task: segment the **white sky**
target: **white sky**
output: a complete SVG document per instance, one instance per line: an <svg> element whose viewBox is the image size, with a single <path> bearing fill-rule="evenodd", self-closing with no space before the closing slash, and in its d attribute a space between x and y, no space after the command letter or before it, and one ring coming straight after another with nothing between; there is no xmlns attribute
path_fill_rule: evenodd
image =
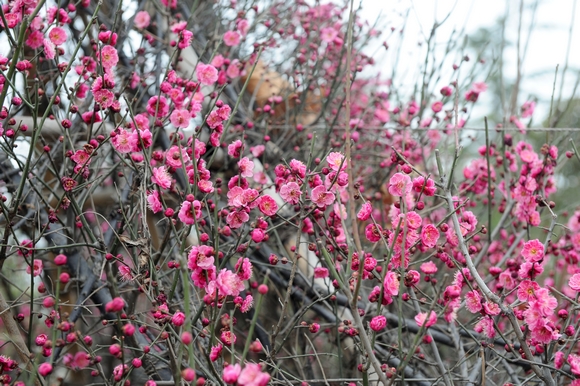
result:
<svg viewBox="0 0 580 386"><path fill-rule="evenodd" d="M465 27L467 34L471 34L481 27L490 26L506 14L506 7L508 7L507 39L516 43L520 1L510 0L362 0L362 17L370 21L375 20L380 13L384 21L381 25L389 27L405 28L405 38L398 73L407 73L405 81L414 83L419 73L419 69L424 60L423 54L419 55L418 42L424 42L430 32L435 20L440 21L451 11L451 15L438 31L436 42L443 48L453 29L460 30ZM540 122L548 113L556 66L559 64L559 73L556 88L556 98L562 81L561 77L566 61L566 56L571 22L577 23L573 28L569 61L564 86L564 96L569 96L580 72L580 4L576 5L575 13L572 12L575 0L539 0L526 57L523 66L523 83L519 101L520 105L529 94L539 98L535 122ZM515 78L517 57L515 46L505 51L505 77ZM524 42L528 38L532 15L531 8L535 2L531 0L524 0L525 9L522 20L522 38ZM378 68L389 75L393 64L394 52L383 55ZM395 45L398 35L388 40L390 46ZM406 14L409 9L409 16L405 24L402 15ZM482 78L487 74L481 74Z"/></svg>

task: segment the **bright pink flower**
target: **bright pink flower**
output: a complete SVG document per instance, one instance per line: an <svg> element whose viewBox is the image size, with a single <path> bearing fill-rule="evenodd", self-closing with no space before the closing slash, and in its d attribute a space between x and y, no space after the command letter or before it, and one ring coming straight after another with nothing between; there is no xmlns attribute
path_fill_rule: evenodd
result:
<svg viewBox="0 0 580 386"><path fill-rule="evenodd" d="M230 295L233 296L237 296L240 291L244 290L244 285L240 277L228 269L224 268L219 273L215 282L220 294L226 296Z"/></svg>
<svg viewBox="0 0 580 386"><path fill-rule="evenodd" d="M140 11L135 15L134 22L135 26L142 29L148 27L150 23L150 16L148 12L146 11Z"/></svg>
<svg viewBox="0 0 580 386"><path fill-rule="evenodd" d="M481 297L479 293L477 291L473 290L474 291L470 291L465 295L466 307L471 313L476 313L482 310Z"/></svg>
<svg viewBox="0 0 580 386"><path fill-rule="evenodd" d="M385 276L384 283L384 289L385 295L391 296L397 296L399 293L399 286L400 284L397 273L393 271L388 271Z"/></svg>
<svg viewBox="0 0 580 386"><path fill-rule="evenodd" d="M240 67L241 65L237 59L234 59L227 68L227 69L226 73L229 78L233 79L239 77L241 73L241 69Z"/></svg>
<svg viewBox="0 0 580 386"><path fill-rule="evenodd" d="M219 68L223 66L225 61L223 56L219 54L214 56L210 64L215 67L218 68Z"/></svg>
<svg viewBox="0 0 580 386"><path fill-rule="evenodd" d="M499 278L498 280L501 286L503 286L504 290L511 290L515 288L518 283L516 280L516 278L512 277L511 272L507 270L500 273Z"/></svg>
<svg viewBox="0 0 580 386"><path fill-rule="evenodd" d="M431 311L428 317L426 312L424 312L420 313L415 316L415 320L418 326L422 327L421 326L425 325L425 327L429 327L435 324L437 320L437 316L435 312Z"/></svg>
<svg viewBox="0 0 580 386"><path fill-rule="evenodd" d="M483 333L488 338L492 339L494 338L496 333L494 327L493 319L489 317L484 317L474 326L474 330L479 333Z"/></svg>
<svg viewBox="0 0 580 386"><path fill-rule="evenodd" d="M370 322L370 327L373 331L378 332L382 330L386 327L387 322L386 317L382 315L378 315L378 316L373 317L371 321Z"/></svg>
<svg viewBox="0 0 580 386"><path fill-rule="evenodd" d="M170 121L172 125L178 128L186 128L189 126L191 117L189 111L185 110L175 109L170 116Z"/></svg>
<svg viewBox="0 0 580 386"><path fill-rule="evenodd" d="M253 242L258 243L262 242L264 240L265 234L264 230L260 229L253 229L251 233L251 237Z"/></svg>
<svg viewBox="0 0 580 386"><path fill-rule="evenodd" d="M121 264L118 268L121 281L131 281L133 280L133 276L131 268L125 265Z"/></svg>
<svg viewBox="0 0 580 386"><path fill-rule="evenodd" d="M55 27L50 30L50 31L48 35L53 44L58 45L56 46L63 44L67 39L67 34L65 30L63 28L59 27Z"/></svg>
<svg viewBox="0 0 580 386"><path fill-rule="evenodd" d="M500 312L500 308L498 304L491 302L487 302L487 301L483 303L483 307L486 314L491 316L495 316L499 314Z"/></svg>
<svg viewBox="0 0 580 386"><path fill-rule="evenodd" d="M435 113L437 113L441 111L443 107L443 103L440 101L435 101L431 106L432 111Z"/></svg>
<svg viewBox="0 0 580 386"><path fill-rule="evenodd" d="M180 49L184 49L190 46L193 39L193 32L190 31L186 29L182 30L179 35L178 48Z"/></svg>
<svg viewBox="0 0 580 386"><path fill-rule="evenodd" d="M242 187L235 185L230 179L231 187L227 194L228 200L228 205L238 208L247 208L251 209L259 205L259 200L258 202L259 193L257 190L248 188L246 183L246 187ZM239 177L235 176L236 180Z"/></svg>
<svg viewBox="0 0 580 386"><path fill-rule="evenodd" d="M162 167L153 168L151 179L152 182L156 184L160 187L164 189L168 189L171 185L172 181L172 177L171 176L168 172L166 167L162 165Z"/></svg>
<svg viewBox="0 0 580 386"><path fill-rule="evenodd" d="M249 259L247 258L240 258L236 264L235 266L235 270L237 273L238 277L242 280L249 280L252 274L252 265Z"/></svg>
<svg viewBox="0 0 580 386"><path fill-rule="evenodd" d="M190 368L186 368L181 371L181 375L184 381L185 381L189 384L195 380L195 377L196 375L194 370Z"/></svg>
<svg viewBox="0 0 580 386"><path fill-rule="evenodd" d="M109 347L109 353L114 356L118 356L121 352L122 350L120 345L118 344L114 344L110 346Z"/></svg>
<svg viewBox="0 0 580 386"><path fill-rule="evenodd" d="M228 145L228 155L229 155L235 158L239 158L243 149L243 145L241 141L237 140Z"/></svg>
<svg viewBox="0 0 580 386"><path fill-rule="evenodd" d="M558 305L557 299L555 297L551 296L549 290L546 288L541 288L536 291L536 296L535 300L530 300L530 306L536 308L540 311L542 315L546 317L551 316Z"/></svg>
<svg viewBox="0 0 580 386"><path fill-rule="evenodd" d="M232 47L233 46L237 46L240 42L240 35L238 32L234 31L227 31L224 35L223 39L226 46Z"/></svg>
<svg viewBox="0 0 580 386"><path fill-rule="evenodd" d="M193 225L197 219L201 218L202 214L201 209L201 204L197 199L192 202L185 200L182 205L178 214L178 218L186 225Z"/></svg>
<svg viewBox="0 0 580 386"><path fill-rule="evenodd" d="M88 111L82 114L83 123L84 122L87 124L97 123L102 121L102 119L101 115L97 112L92 111Z"/></svg>
<svg viewBox="0 0 580 386"><path fill-rule="evenodd" d="M209 357L212 362L215 362L221 355L223 347L222 344L218 343L216 346L212 346Z"/></svg>
<svg viewBox="0 0 580 386"><path fill-rule="evenodd" d="M542 243L538 239L534 239L529 241L525 243L523 248L520 254L525 258L527 262L537 262L541 261L544 257L544 247Z"/></svg>
<svg viewBox="0 0 580 386"><path fill-rule="evenodd" d="M570 354L568 357L568 363L570 364L571 370L574 374L580 376L580 356L579 356L575 354Z"/></svg>
<svg viewBox="0 0 580 386"><path fill-rule="evenodd" d="M425 181L425 177L419 176L413 180L413 190L418 193L424 192L422 193L426 196L433 196L435 193L436 189L435 184L433 180L429 178Z"/></svg>
<svg viewBox="0 0 580 386"><path fill-rule="evenodd" d="M438 270L436 265L435 263L431 261L428 261L422 264L421 263L420 269L423 273L427 275L431 275L435 274Z"/></svg>
<svg viewBox="0 0 580 386"><path fill-rule="evenodd" d="M128 365L124 364L119 364L121 365L117 365L113 370L114 380L118 382L122 379L124 375L128 370Z"/></svg>
<svg viewBox="0 0 580 386"><path fill-rule="evenodd" d="M363 204L361 208L357 214L357 218L361 221L365 221L369 219L372 213L372 205L368 201Z"/></svg>
<svg viewBox="0 0 580 386"><path fill-rule="evenodd" d="M112 143L115 149L122 154L126 154L138 150L137 145L137 141L135 137L129 132L121 128L122 129L118 129L118 133L112 138Z"/></svg>
<svg viewBox="0 0 580 386"><path fill-rule="evenodd" d="M421 241L427 248L431 248L435 247L440 236L439 231L433 224L429 224L425 226L424 226L421 232Z"/></svg>
<svg viewBox="0 0 580 386"><path fill-rule="evenodd" d="M240 386L266 386L270 379L270 374L261 372L261 368L260 365L252 363L247 363L246 365L239 375L237 381Z"/></svg>
<svg viewBox="0 0 580 386"><path fill-rule="evenodd" d="M542 319L535 327L531 332L531 338L539 343L546 344L551 343L549 342L557 340L562 336L559 332L551 322L546 319Z"/></svg>
<svg viewBox="0 0 580 386"><path fill-rule="evenodd" d="M339 170L343 170L346 169L347 165L344 155L338 152L332 152L327 156L326 160L331 170L338 172Z"/></svg>
<svg viewBox="0 0 580 386"><path fill-rule="evenodd" d="M382 229L379 224L368 224L365 229L365 235L367 239L371 242L377 242L381 239Z"/></svg>
<svg viewBox="0 0 580 386"><path fill-rule="evenodd" d="M239 19L236 23L237 30L244 36L248 33L250 26L250 24L248 20L244 19Z"/></svg>
<svg viewBox="0 0 580 386"><path fill-rule="evenodd" d="M578 274L574 274L569 280L568 284L571 289L575 291L579 291L580 293L580 273L576 273Z"/></svg>
<svg viewBox="0 0 580 386"><path fill-rule="evenodd" d="M199 82L205 85L213 85L217 81L218 77L218 73L217 69L213 66L209 64L199 63L196 69L196 74Z"/></svg>
<svg viewBox="0 0 580 386"><path fill-rule="evenodd" d="M335 28L329 27L325 28L323 28L320 32L320 36L322 41L329 43L333 42L336 37L338 36L338 32Z"/></svg>
<svg viewBox="0 0 580 386"><path fill-rule="evenodd" d="M165 163L170 167L177 169L181 168L184 164L187 165L189 164L191 160L187 152L186 148L178 146L173 146L166 151L165 158Z"/></svg>
<svg viewBox="0 0 580 386"><path fill-rule="evenodd" d="M247 158L248 157L243 157L238 163L239 170L242 177L246 177L248 178L253 176L254 163Z"/></svg>
<svg viewBox="0 0 580 386"><path fill-rule="evenodd" d="M48 336L45 334L39 334L35 339L35 344L38 346L43 346L46 342L48 340Z"/></svg>
<svg viewBox="0 0 580 386"><path fill-rule="evenodd" d="M420 273L415 270L408 270L406 275L405 276L404 281L406 286L411 287L411 286L415 286L419 283L420 279Z"/></svg>
<svg viewBox="0 0 580 386"><path fill-rule="evenodd" d="M536 103L535 101L528 101L524 102L521 108L521 114L522 118L527 118L533 115L535 109Z"/></svg>
<svg viewBox="0 0 580 386"><path fill-rule="evenodd" d="M276 202L272 197L268 195L264 195L259 198L259 202L258 206L260 211L265 215L270 217L275 215L278 210L278 207Z"/></svg>
<svg viewBox="0 0 580 386"><path fill-rule="evenodd" d="M220 336L220 340L225 344L228 346L230 346L236 342L237 338L235 334L230 331L223 331Z"/></svg>
<svg viewBox="0 0 580 386"><path fill-rule="evenodd" d="M214 267L214 258L213 256L215 252L213 248L208 246L202 245L200 246L193 246L191 250L188 255L188 268L193 270L199 267L203 269L210 269Z"/></svg>
<svg viewBox="0 0 580 386"><path fill-rule="evenodd" d="M56 54L55 46L50 39L46 38L43 41L44 51L44 55L45 55L47 59L54 59Z"/></svg>
<svg viewBox="0 0 580 386"><path fill-rule="evenodd" d="M38 366L38 371L41 376L44 377L52 373L53 368L51 364L47 362L40 364L39 368Z"/></svg>
<svg viewBox="0 0 580 386"><path fill-rule="evenodd" d="M528 302L531 300L535 300L536 296L536 293L540 288L539 284L533 281L525 280L520 283L518 287L517 294L518 300L524 302Z"/></svg>
<svg viewBox="0 0 580 386"><path fill-rule="evenodd" d="M406 196L410 192L412 188L412 184L411 179L408 175L401 173L396 173L390 178L389 183L388 190L391 195L399 197Z"/></svg>
<svg viewBox="0 0 580 386"><path fill-rule="evenodd" d="M226 366L223 370L223 377L222 377L225 383L229 384L233 384L237 382L239 376L241 371L241 368L239 364L234 364L236 365L230 365Z"/></svg>
<svg viewBox="0 0 580 386"><path fill-rule="evenodd" d="M563 352L561 351L557 351L554 355L554 365L557 369L561 369L564 363L565 356Z"/></svg>
<svg viewBox="0 0 580 386"><path fill-rule="evenodd" d="M329 272L327 268L321 267L317 267L315 268L314 269L314 277L317 278L326 278L329 276Z"/></svg>
<svg viewBox="0 0 580 386"><path fill-rule="evenodd" d="M422 220L421 216L414 211L411 211L405 214L399 214L399 217L404 220L401 223L403 228L406 226L408 229L415 230L422 226ZM396 227L396 224L393 225ZM397 223L398 225L398 220Z"/></svg>
<svg viewBox="0 0 580 386"><path fill-rule="evenodd" d="M544 269L542 265L538 263L528 262L524 262L524 263L520 265L520 269L518 271L518 276L523 279L531 279L535 278L543 273Z"/></svg>
<svg viewBox="0 0 580 386"><path fill-rule="evenodd" d="M44 35L39 31L32 31L29 35L26 41L26 43L29 47L33 49L37 49L41 46L43 45L44 39Z"/></svg>
<svg viewBox="0 0 580 386"><path fill-rule="evenodd" d="M227 215L226 220L226 221L231 228L235 229L239 228L245 223L249 220L249 215L246 211L242 209L243 210L236 210L232 211Z"/></svg>
<svg viewBox="0 0 580 386"><path fill-rule="evenodd" d="M178 311L172 316L171 320L172 324L178 327L183 325L185 322L186 317L184 313L180 311Z"/></svg>
<svg viewBox="0 0 580 386"><path fill-rule="evenodd" d="M105 70L109 70L117 65L119 59L118 54L116 48L109 45L106 45L101 48L100 54L101 64Z"/></svg>
<svg viewBox="0 0 580 386"><path fill-rule="evenodd" d="M161 202L159 198L159 193L155 190L153 191L147 195L147 198L148 206L153 213L157 213L161 211L163 209L162 206Z"/></svg>
<svg viewBox="0 0 580 386"><path fill-rule="evenodd" d="M112 300L105 305L106 312L118 312L122 311L125 305L124 301L122 298L118 297Z"/></svg>
<svg viewBox="0 0 580 386"><path fill-rule="evenodd" d="M311 190L311 198L312 202L316 204L320 208L324 208L327 206L332 205L335 199L335 195L331 192L327 191L325 187L320 185Z"/></svg>
<svg viewBox="0 0 580 386"><path fill-rule="evenodd" d="M43 264L42 260L38 259L34 259L33 262L32 269L31 266L27 266L26 272L30 274L32 273L34 277L38 276L42 273L43 269Z"/></svg>
<svg viewBox="0 0 580 386"><path fill-rule="evenodd" d="M74 361L73 359L72 367L78 369L83 369L89 366L90 364L90 356L88 353L84 352L77 352L74 356Z"/></svg>
<svg viewBox="0 0 580 386"><path fill-rule="evenodd" d="M305 178L306 174L306 165L302 162L298 160L294 159L292 159L289 164L291 171L296 175L301 178Z"/></svg>
<svg viewBox="0 0 580 386"><path fill-rule="evenodd" d="M246 313L252 308L253 304L253 299L252 295L249 295L249 293L243 301L240 307L240 311L243 313Z"/></svg>
<svg viewBox="0 0 580 386"><path fill-rule="evenodd" d="M289 182L282 185L280 189L280 195L283 200L293 205L298 204L301 196L302 192L299 185L295 182Z"/></svg>
<svg viewBox="0 0 580 386"><path fill-rule="evenodd" d="M166 98L163 96L159 96L155 95L148 99L146 110L149 114L155 117L164 117L168 114L169 110L169 105Z"/></svg>
<svg viewBox="0 0 580 386"><path fill-rule="evenodd" d="M262 156L265 150L265 146L263 145L258 145L254 147L250 147L250 150L255 158Z"/></svg>
<svg viewBox="0 0 580 386"><path fill-rule="evenodd" d="M115 97L112 91L111 91L107 89L102 89L95 92L94 93L94 98L97 103L104 109L111 107L115 101Z"/></svg>

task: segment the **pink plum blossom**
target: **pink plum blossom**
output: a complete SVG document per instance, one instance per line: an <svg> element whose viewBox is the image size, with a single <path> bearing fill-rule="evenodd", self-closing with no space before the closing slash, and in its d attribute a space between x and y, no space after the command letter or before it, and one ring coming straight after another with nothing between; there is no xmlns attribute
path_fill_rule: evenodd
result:
<svg viewBox="0 0 580 386"><path fill-rule="evenodd" d="M320 185L311 190L311 198L312 202L316 204L320 208L324 208L327 206L332 205L335 199L335 195L331 192L327 191L325 187Z"/></svg>
<svg viewBox="0 0 580 386"><path fill-rule="evenodd" d="M431 311L429 315L425 312L420 313L415 316L415 320L418 326L422 326L425 325L425 327L429 327L435 324L437 320L437 316L435 312Z"/></svg>
<svg viewBox="0 0 580 386"><path fill-rule="evenodd" d="M396 173L390 178L389 183L388 190L391 195L399 197L406 196L410 192L412 188L412 184L411 179L408 175L400 173Z"/></svg>
<svg viewBox="0 0 580 386"><path fill-rule="evenodd" d="M302 192L299 185L295 182L289 182L281 186L280 191L280 195L283 200L293 205L298 204L301 196Z"/></svg>
<svg viewBox="0 0 580 386"><path fill-rule="evenodd" d="M252 363L247 363L239 375L237 381L240 386L266 386L270 379L270 375L261 371L260 365Z"/></svg>
<svg viewBox="0 0 580 386"><path fill-rule="evenodd" d="M170 117L170 120L173 126L180 128L188 128L191 117L190 114L187 110L181 110L177 109L172 112L172 113Z"/></svg>
<svg viewBox="0 0 580 386"><path fill-rule="evenodd" d="M241 368L239 364L235 364L233 365L228 365L223 369L223 373L222 378L224 382L228 384L232 384L236 383L240 374L241 370Z"/></svg>
<svg viewBox="0 0 580 386"><path fill-rule="evenodd" d="M218 72L216 68L210 64L198 63L196 70L196 74L199 82L205 85L214 85L218 78Z"/></svg>
<svg viewBox="0 0 580 386"><path fill-rule="evenodd" d="M580 273L576 273L570 278L568 284L569 286L572 290L580 292Z"/></svg>
<svg viewBox="0 0 580 386"><path fill-rule="evenodd" d="M164 189L168 189L171 185L172 181L172 177L168 172L166 166L159 167L153 168L151 179L151 181L160 187Z"/></svg>
<svg viewBox="0 0 580 386"><path fill-rule="evenodd" d="M101 48L100 55L100 63L107 71L116 66L119 60L118 54L116 48L109 45L105 45L105 46Z"/></svg>
<svg viewBox="0 0 580 386"><path fill-rule="evenodd" d="M382 315L378 315L378 316L373 317L371 321L370 322L370 327L373 331L378 332L382 330L386 327L387 322L386 317Z"/></svg>
<svg viewBox="0 0 580 386"><path fill-rule="evenodd" d="M425 226L424 226L421 232L421 241L426 247L431 248L435 247L440 236L439 231L433 224L429 224Z"/></svg>
<svg viewBox="0 0 580 386"><path fill-rule="evenodd" d="M141 11L136 14L134 19L134 23L137 28L139 28L143 29L148 27L150 23L150 16L148 12L146 11Z"/></svg>
<svg viewBox="0 0 580 386"><path fill-rule="evenodd" d="M224 35L223 39L226 46L232 47L233 46L237 46L240 42L240 35L238 32L234 31L227 31Z"/></svg>
<svg viewBox="0 0 580 386"><path fill-rule="evenodd" d="M361 221L365 221L369 219L371 215L372 211L372 206L369 202L365 202L357 214L357 218Z"/></svg>
<svg viewBox="0 0 580 386"><path fill-rule="evenodd" d="M526 259L527 262L537 262L541 261L544 257L544 247L542 243L538 239L534 239L529 241L525 243L523 248L521 252L522 256Z"/></svg>
<svg viewBox="0 0 580 386"><path fill-rule="evenodd" d="M327 157L326 159L331 170L335 171L344 170L347 166L347 164L344 155L338 152L331 152Z"/></svg>

